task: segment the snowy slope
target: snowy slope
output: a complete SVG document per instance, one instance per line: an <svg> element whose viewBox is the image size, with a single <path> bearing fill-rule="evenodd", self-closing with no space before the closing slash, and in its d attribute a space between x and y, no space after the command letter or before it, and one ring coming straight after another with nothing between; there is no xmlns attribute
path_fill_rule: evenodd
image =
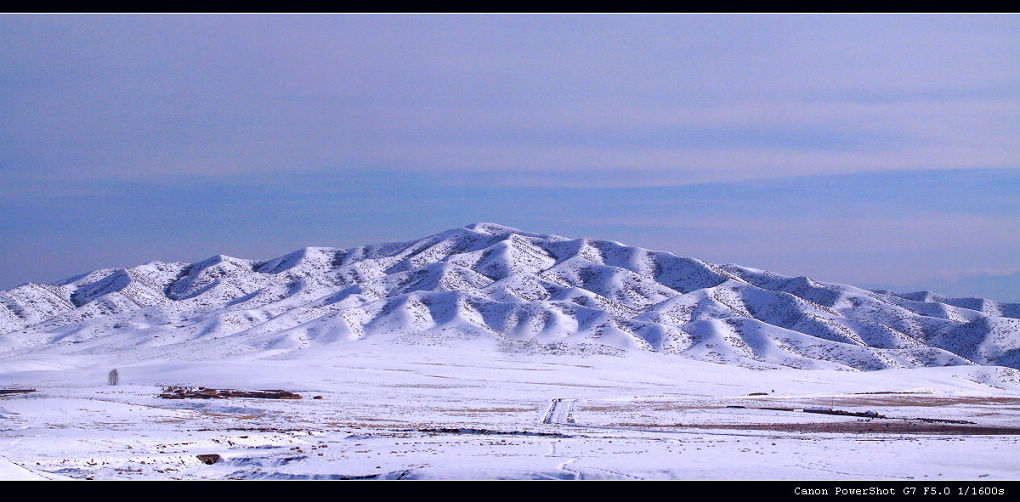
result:
<svg viewBox="0 0 1020 502"><path fill-rule="evenodd" d="M218 255L193 264L155 262L128 269L102 269L54 284L27 284L0 293L0 356L42 351L66 354L132 351L140 357L210 357L249 352L300 349L371 337L392 337L395 343L454 344L473 339L498 340L504 350L581 351L645 350L679 354L691 358L758 368L773 367L863 369L979 364L1020 367L1020 305L972 298L949 298L928 292L898 293L817 282L805 277L789 277L735 265L716 265L610 241L537 234L489 223L478 223L416 240L345 249L310 247L264 262Z"/></svg>

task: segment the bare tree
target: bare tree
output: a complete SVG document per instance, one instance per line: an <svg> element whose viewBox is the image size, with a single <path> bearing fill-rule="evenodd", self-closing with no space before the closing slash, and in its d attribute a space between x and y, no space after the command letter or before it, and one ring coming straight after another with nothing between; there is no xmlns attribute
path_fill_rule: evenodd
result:
<svg viewBox="0 0 1020 502"><path fill-rule="evenodd" d="M117 369L114 369L109 372L108 377L108 381L109 385L118 385L119 381L119 373Z"/></svg>

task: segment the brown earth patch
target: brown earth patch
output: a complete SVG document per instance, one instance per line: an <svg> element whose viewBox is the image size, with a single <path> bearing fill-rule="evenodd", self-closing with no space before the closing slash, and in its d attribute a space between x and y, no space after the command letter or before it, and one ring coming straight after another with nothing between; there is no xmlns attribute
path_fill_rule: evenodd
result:
<svg viewBox="0 0 1020 502"><path fill-rule="evenodd" d="M500 408L471 408L449 409L444 411L451 412L462 412L469 413L473 412L482 413L490 412L499 413L532 412L539 411L535 408L512 408L508 407Z"/></svg>
<svg viewBox="0 0 1020 502"><path fill-rule="evenodd" d="M718 430L750 430L804 433L885 434L921 434L944 435L1020 435L1020 427L950 424L907 421L883 421L814 422L804 423L760 423L738 424L679 424L617 423L609 426Z"/></svg>
<svg viewBox="0 0 1020 502"><path fill-rule="evenodd" d="M882 406L893 407L939 407L957 405L1010 405L1015 406L1020 405L1020 397L982 396L941 397L916 395L909 396L903 395L885 397L840 397L826 398L822 400L825 405L852 406L865 407L869 406L878 407Z"/></svg>

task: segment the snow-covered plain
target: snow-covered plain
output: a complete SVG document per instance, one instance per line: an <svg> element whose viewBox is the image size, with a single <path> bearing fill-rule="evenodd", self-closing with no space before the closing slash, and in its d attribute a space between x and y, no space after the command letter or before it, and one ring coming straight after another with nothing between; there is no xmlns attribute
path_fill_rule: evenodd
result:
<svg viewBox="0 0 1020 502"><path fill-rule="evenodd" d="M1006 382L995 368L976 366L881 370L872 372L786 369L756 370L653 353L633 353L625 356L530 353L489 343L451 339L437 345L410 345L370 339L335 350L319 347L267 357L246 355L215 360L133 362L118 356L74 356L65 360L23 361L0 371L2 381L36 386L38 393L0 398L0 451L5 461L28 470L0 470L3 477L59 476L81 479L192 479L499 478L530 479L1016 479L1020 462L1020 386ZM174 383L237 388L283 388L302 393L303 399L166 400L157 398L161 385ZM855 411L874 410L890 418L872 419L761 409L830 407ZM993 430L944 429L918 418L970 420ZM106 371L117 366L123 384L106 386ZM200 463L198 454L220 454L223 459L212 466ZM885 423L906 425L902 431L867 430ZM835 424L856 427L845 433L818 427ZM777 423L788 428L768 430Z"/></svg>
<svg viewBox="0 0 1020 502"><path fill-rule="evenodd" d="M0 386L34 387L37 393L0 395L0 479L121 479L126 478L241 479L455 478L904 479L1020 479L1020 353L1019 306L976 299L947 298L928 292L901 294L792 278L734 265L721 266L610 242L533 234L492 224L477 224L418 240L350 249L310 248L263 262L218 256L195 264L152 263L131 269L100 270L51 285L27 284L0 294ZM165 384L247 389L285 389L303 394L303 399L168 400L156 397ZM814 407L876 412L886 418L805 413ZM119 370L121 385L106 385L107 371ZM198 455L219 454L222 460L207 466Z"/></svg>

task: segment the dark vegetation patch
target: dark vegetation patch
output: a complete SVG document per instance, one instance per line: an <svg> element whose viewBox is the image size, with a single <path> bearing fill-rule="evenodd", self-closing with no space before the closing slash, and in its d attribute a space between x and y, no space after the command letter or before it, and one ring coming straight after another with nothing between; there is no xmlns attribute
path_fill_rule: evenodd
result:
<svg viewBox="0 0 1020 502"><path fill-rule="evenodd" d="M0 388L0 395L21 394L36 392L36 389L27 389L5 388Z"/></svg>
<svg viewBox="0 0 1020 502"><path fill-rule="evenodd" d="M302 399L301 395L291 392L278 389L255 390L218 389L202 387L168 386L163 388L163 392L157 396L166 399L215 399L238 398L283 399Z"/></svg>
<svg viewBox="0 0 1020 502"><path fill-rule="evenodd" d="M418 432L441 434L485 435L500 435L523 436L533 436L548 437L567 438L574 437L569 435L558 433L526 431L502 431L486 429L462 428L420 428L414 430Z"/></svg>

